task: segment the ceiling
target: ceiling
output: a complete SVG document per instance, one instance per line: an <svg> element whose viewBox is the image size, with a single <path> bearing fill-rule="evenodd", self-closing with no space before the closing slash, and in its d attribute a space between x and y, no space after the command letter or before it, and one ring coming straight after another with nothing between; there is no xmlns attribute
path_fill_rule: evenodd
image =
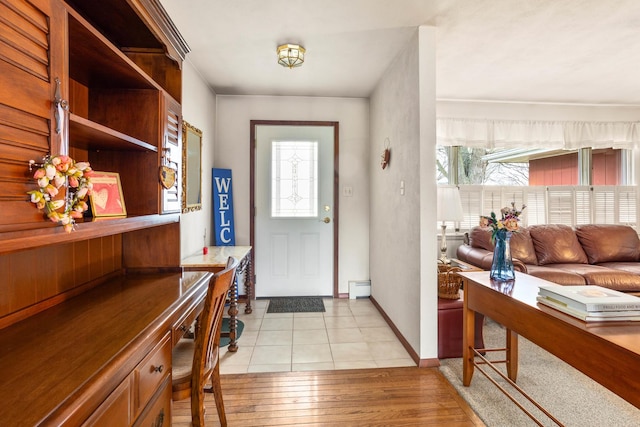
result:
<svg viewBox="0 0 640 427"><path fill-rule="evenodd" d="M186 58L218 94L285 95L347 97L368 97L392 60L405 47L419 25L435 25L437 30L436 73L437 99L489 100L502 101L640 105L640 2L634 0L271 0L160 0L192 50ZM307 49L306 61L301 67L290 70L276 64L276 46L285 43L299 43Z"/></svg>

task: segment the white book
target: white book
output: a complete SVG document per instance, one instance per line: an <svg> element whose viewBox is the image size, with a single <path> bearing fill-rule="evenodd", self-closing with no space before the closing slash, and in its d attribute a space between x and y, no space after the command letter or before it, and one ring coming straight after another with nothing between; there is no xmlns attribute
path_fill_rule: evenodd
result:
<svg viewBox="0 0 640 427"><path fill-rule="evenodd" d="M573 286L551 285L541 285L539 288L539 295L553 298L576 309L590 312L595 311L599 312L608 311L640 311L640 297L598 286L592 285Z"/></svg>
<svg viewBox="0 0 640 427"><path fill-rule="evenodd" d="M609 313L620 313L616 315L596 315L602 312L589 312L577 310L569 306L558 303L552 299L549 299L543 296L538 296L537 299L540 303L579 319L588 322L600 322L623 321L640 321L640 314L634 315L625 315L626 312L606 312Z"/></svg>

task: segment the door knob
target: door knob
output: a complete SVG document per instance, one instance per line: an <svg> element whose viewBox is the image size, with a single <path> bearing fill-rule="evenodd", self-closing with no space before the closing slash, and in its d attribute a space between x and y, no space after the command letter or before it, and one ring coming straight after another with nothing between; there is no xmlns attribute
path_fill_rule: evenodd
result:
<svg viewBox="0 0 640 427"><path fill-rule="evenodd" d="M331 220L330 217L326 217L321 220L321 221L325 223L330 223Z"/></svg>

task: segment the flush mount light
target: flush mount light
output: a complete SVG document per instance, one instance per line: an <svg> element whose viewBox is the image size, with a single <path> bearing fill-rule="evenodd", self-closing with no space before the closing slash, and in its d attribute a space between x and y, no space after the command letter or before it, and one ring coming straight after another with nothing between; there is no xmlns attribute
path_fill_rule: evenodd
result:
<svg viewBox="0 0 640 427"><path fill-rule="evenodd" d="M304 47L294 44L286 44L278 46L277 50L278 58L278 63L285 67L292 68L301 66L303 64L306 51Z"/></svg>

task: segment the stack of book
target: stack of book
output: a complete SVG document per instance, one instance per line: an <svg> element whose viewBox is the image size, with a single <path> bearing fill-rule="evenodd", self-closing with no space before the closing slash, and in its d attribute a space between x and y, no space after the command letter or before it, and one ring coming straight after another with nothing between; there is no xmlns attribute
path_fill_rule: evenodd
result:
<svg viewBox="0 0 640 427"><path fill-rule="evenodd" d="M585 321L640 321L640 297L627 294L598 286L589 285L583 286L544 285L539 287L539 292L537 298L538 302Z"/></svg>

